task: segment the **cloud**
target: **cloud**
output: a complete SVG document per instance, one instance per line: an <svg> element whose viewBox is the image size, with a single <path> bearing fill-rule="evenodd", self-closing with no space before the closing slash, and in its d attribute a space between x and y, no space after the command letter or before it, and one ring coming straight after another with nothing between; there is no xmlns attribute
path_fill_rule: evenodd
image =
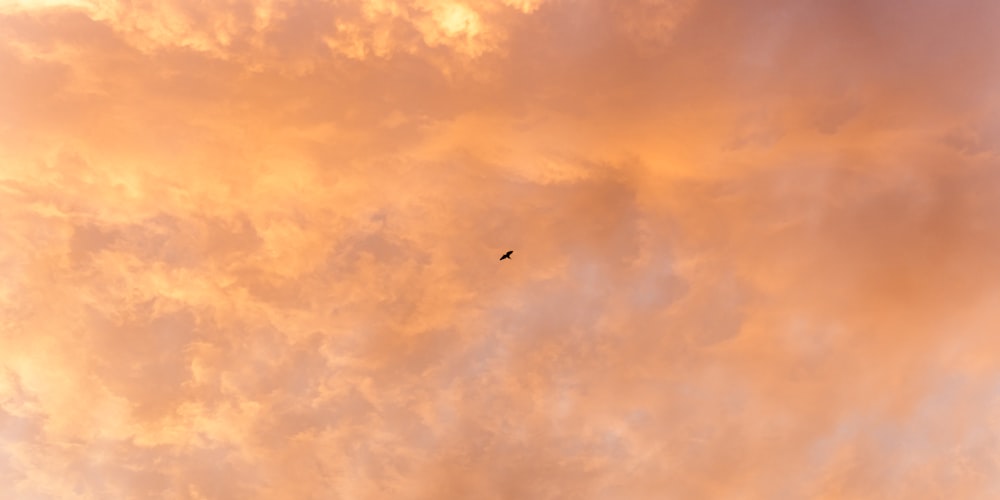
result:
<svg viewBox="0 0 1000 500"><path fill-rule="evenodd" d="M915 2L904 11L879 3L666 1L282 2L6 2L0 8L0 202L6 216L0 231L0 492L16 498L305 498L446 498L881 497L995 497L998 366L993 356L1000 251L996 9L981 2Z"/></svg>

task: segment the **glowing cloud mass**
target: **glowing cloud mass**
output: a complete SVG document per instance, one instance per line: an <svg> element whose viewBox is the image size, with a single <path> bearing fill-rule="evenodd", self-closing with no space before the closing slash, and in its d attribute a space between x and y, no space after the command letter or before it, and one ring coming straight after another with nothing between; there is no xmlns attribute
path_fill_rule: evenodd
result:
<svg viewBox="0 0 1000 500"><path fill-rule="evenodd" d="M1000 5L996 1L672 0L163 0L0 1L0 499L602 499L1000 498Z"/></svg>

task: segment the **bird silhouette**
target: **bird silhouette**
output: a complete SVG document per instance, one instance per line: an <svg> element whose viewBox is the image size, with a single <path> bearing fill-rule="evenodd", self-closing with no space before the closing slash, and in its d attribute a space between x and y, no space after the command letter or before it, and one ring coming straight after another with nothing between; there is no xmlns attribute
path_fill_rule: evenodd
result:
<svg viewBox="0 0 1000 500"><path fill-rule="evenodd" d="M505 259L511 259L511 255L513 252L513 250L508 250L500 259L501 261Z"/></svg>

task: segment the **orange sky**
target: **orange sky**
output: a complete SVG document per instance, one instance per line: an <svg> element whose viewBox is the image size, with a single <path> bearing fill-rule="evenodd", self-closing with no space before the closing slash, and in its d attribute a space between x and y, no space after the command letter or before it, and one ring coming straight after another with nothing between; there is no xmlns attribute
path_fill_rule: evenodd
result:
<svg viewBox="0 0 1000 500"><path fill-rule="evenodd" d="M360 0L325 2L293 0L0 0L0 497L15 499L601 499L1000 498L1000 16L994 1L655 0Z"/></svg>

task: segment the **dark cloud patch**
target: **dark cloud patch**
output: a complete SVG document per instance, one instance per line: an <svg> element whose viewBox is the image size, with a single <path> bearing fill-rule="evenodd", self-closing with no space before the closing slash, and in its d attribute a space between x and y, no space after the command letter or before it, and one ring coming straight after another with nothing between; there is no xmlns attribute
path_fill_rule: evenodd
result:
<svg viewBox="0 0 1000 500"><path fill-rule="evenodd" d="M186 310L161 313L156 310L164 305L153 300L121 305L116 311L116 316L110 318L96 311L91 312L90 332L92 336L87 344L96 348L89 363L102 384L115 393L135 402L134 413L137 418L159 418L175 412L187 394L185 387L191 376L187 351L188 346L200 337L193 312ZM145 395L156 394L155 398Z"/></svg>

